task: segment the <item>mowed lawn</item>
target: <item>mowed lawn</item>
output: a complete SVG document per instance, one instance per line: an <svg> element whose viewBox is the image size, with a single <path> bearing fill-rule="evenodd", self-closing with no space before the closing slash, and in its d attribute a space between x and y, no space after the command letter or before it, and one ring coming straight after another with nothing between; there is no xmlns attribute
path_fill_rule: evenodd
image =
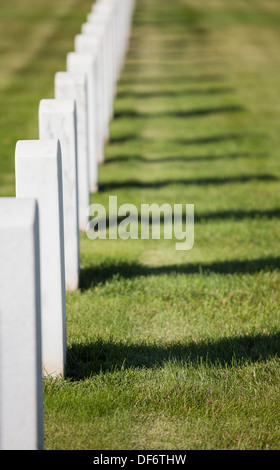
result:
<svg viewBox="0 0 280 470"><path fill-rule="evenodd" d="M195 204L195 244L191 251L175 251L175 237L171 240L92 240L81 234L81 285L77 292L67 294L67 373L65 379L45 379L45 449L189 449L194 450L219 449L280 449L280 275L280 220L280 55L280 6L278 0L203 0L137 0L127 59L118 86L110 141L106 146L106 161L100 168L100 192L90 198L108 208L109 196L117 196L119 205L130 202L140 210L141 204ZM65 70L67 52L73 50L74 39L92 6L90 1L37 1L1 0L0 56L3 66L0 81L0 196L14 195L14 148L17 140L38 138L38 105L41 98L53 98L54 73Z"/></svg>

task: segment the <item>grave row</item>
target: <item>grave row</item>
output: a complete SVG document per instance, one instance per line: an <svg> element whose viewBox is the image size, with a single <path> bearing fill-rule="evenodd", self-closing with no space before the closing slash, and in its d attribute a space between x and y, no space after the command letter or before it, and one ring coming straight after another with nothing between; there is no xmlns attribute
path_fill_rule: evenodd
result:
<svg viewBox="0 0 280 470"><path fill-rule="evenodd" d="M80 256L80 231L85 231L88 223L88 207L90 203L90 194L98 192L98 167L104 160L104 146L110 138L109 129L114 112L113 108L117 84L123 65L127 49L135 0L96 0L80 32L74 39L74 51L67 54L66 71L56 72L54 82L54 99L42 99L39 104L38 118L39 124L39 140L17 141L15 154L16 197L0 199L0 450L30 450L43 449L44 433L43 404L43 376L61 377L65 376L66 350L66 291L76 290L79 286Z"/></svg>

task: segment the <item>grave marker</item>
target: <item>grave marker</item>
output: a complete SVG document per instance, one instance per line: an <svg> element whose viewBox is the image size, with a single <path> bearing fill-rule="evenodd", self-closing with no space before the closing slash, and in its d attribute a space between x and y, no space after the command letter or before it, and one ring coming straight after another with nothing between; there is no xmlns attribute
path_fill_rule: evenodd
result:
<svg viewBox="0 0 280 470"><path fill-rule="evenodd" d="M105 124L105 117L107 113L106 111L104 99L104 93L103 89L105 85L103 74L102 54L101 43L101 37L98 35L93 36L80 34L75 36L74 43L74 47L76 52L93 54L96 62L96 70L95 93L96 98L95 101L95 114L97 130L96 136L98 152L98 162L103 164L104 160Z"/></svg>
<svg viewBox="0 0 280 470"><path fill-rule="evenodd" d="M76 119L76 108L74 100L68 100L48 99L40 101L39 112L39 136L40 140L56 139L60 141L61 150L62 168L63 206L64 228L65 277L66 289L72 291L78 289L79 279L79 226L78 203L78 173L77 162Z"/></svg>
<svg viewBox="0 0 280 470"><path fill-rule="evenodd" d="M108 36L105 29L104 24L98 22L94 24L90 23L84 23L81 28L82 35L89 36L93 36L100 35L101 39L101 67L102 87L104 107L104 130L105 142L109 142L109 123L112 118L113 114L112 103L113 71L112 66L112 53Z"/></svg>
<svg viewBox="0 0 280 470"><path fill-rule="evenodd" d="M16 176L16 198L35 198L38 204L39 212L39 232L41 285L42 347L43 373L51 376L64 375L66 350L66 315L65 292L64 251L63 214L62 174L60 144L57 140L45 141L17 141L15 156Z"/></svg>
<svg viewBox="0 0 280 470"><path fill-rule="evenodd" d="M39 239L38 207L35 199L0 198L0 350L0 450L35 450L43 448L43 399L42 376L41 332L41 305L40 282Z"/></svg>
<svg viewBox="0 0 280 470"><path fill-rule="evenodd" d="M85 73L87 78L88 90L88 105L89 137L89 157L90 179L90 191L95 194L98 190L98 158L97 135L96 106L96 62L94 57L92 54L84 53L71 52L67 54L67 71L71 73Z"/></svg>
<svg viewBox="0 0 280 470"><path fill-rule="evenodd" d="M55 99L74 99L76 103L77 121L77 155L78 177L79 230L85 231L88 223L87 209L90 203L90 192L89 169L89 152L88 143L89 137L87 103L87 80L85 74L75 74L67 72L57 72L55 76Z"/></svg>
<svg viewBox="0 0 280 470"><path fill-rule="evenodd" d="M118 54L117 52L118 48L118 38L116 32L115 22L112 21L108 12L92 12L87 15L87 23L84 24L88 26L83 26L82 30L83 34L95 34L103 28L103 34L106 46L106 68L108 73L109 89L108 88L111 109L112 107L112 100L114 99L116 92L116 79L118 64L117 66L118 58L117 60ZM110 114L112 116L112 110Z"/></svg>

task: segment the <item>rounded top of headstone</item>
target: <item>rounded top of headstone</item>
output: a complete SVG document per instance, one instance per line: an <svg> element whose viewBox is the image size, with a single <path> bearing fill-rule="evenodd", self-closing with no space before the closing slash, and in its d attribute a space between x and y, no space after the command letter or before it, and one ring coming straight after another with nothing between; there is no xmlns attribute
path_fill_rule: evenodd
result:
<svg viewBox="0 0 280 470"><path fill-rule="evenodd" d="M73 99L43 99L40 101L39 108L39 113L47 113L51 114L60 113L73 113L75 110L75 100Z"/></svg>
<svg viewBox="0 0 280 470"><path fill-rule="evenodd" d="M95 21L102 22L108 22L109 18L110 20L111 12L109 11L95 11L87 14L87 21L91 23L94 23Z"/></svg>
<svg viewBox="0 0 280 470"><path fill-rule="evenodd" d="M103 33L105 29L104 26L105 26L104 22L103 22L93 21L95 22L86 23L82 24L81 29L82 34L98 34Z"/></svg>
<svg viewBox="0 0 280 470"><path fill-rule="evenodd" d="M92 6L92 12L110 12L115 8L117 4L116 0L111 0L107 2L105 2L103 1L94 3Z"/></svg>
<svg viewBox="0 0 280 470"><path fill-rule="evenodd" d="M7 229L14 227L29 227L33 226L35 220L38 216L38 207L36 199L30 198L4 197L0 197L0 230Z"/></svg>
<svg viewBox="0 0 280 470"><path fill-rule="evenodd" d="M61 150L60 147L60 143L58 139L50 139L46 140L22 140L17 142L16 147L15 154L16 158L27 157L57 157Z"/></svg>
<svg viewBox="0 0 280 470"><path fill-rule="evenodd" d="M63 85L68 85L77 84L84 85L86 82L86 76L84 73L76 72L68 72L65 71L61 72L56 72L55 77L55 83L57 83Z"/></svg>
<svg viewBox="0 0 280 470"><path fill-rule="evenodd" d="M84 67L93 66L94 62L95 59L93 54L86 52L81 52L74 51L67 53L67 67L80 67L78 68Z"/></svg>
<svg viewBox="0 0 280 470"><path fill-rule="evenodd" d="M101 35L97 34L96 35L82 34L77 34L74 39L75 49L77 52L81 52L94 53L99 50L98 49L100 45Z"/></svg>

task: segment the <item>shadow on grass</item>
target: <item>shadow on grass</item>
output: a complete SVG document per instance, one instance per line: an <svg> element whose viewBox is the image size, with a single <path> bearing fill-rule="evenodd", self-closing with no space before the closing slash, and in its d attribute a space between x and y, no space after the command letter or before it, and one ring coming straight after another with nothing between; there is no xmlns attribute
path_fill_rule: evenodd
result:
<svg viewBox="0 0 280 470"><path fill-rule="evenodd" d="M206 108L187 110L173 110L161 112L146 113L133 110L128 110L116 111L114 114L114 119L127 118L139 118L143 119L154 118L167 117L188 118L192 118L211 115L221 114L231 112L244 112L245 108L242 106L233 105L231 106L223 106L210 108Z"/></svg>
<svg viewBox="0 0 280 470"><path fill-rule="evenodd" d="M235 210L219 211L211 213L200 214L196 214L195 218L195 222L198 223L206 222L214 220L234 220L238 221L246 219L260 219L265 218L267 219L280 218L280 208L274 208L276 209L258 210Z"/></svg>
<svg viewBox="0 0 280 470"><path fill-rule="evenodd" d="M113 163L132 162L136 161L149 164L160 163L176 162L195 163L210 161L228 160L242 158L262 158L268 155L263 153L237 152L236 153L232 153L220 155L208 155L186 156L170 156L155 158L148 158L144 156L140 155L118 155L114 157L106 157L104 164L108 165Z"/></svg>
<svg viewBox="0 0 280 470"><path fill-rule="evenodd" d="M131 74L124 72L119 82L119 90L122 85L132 85L136 83L143 85L149 85L156 84L154 85L163 84L168 84L172 83L174 85L178 84L195 83L193 84L202 83L212 83L223 82L227 80L227 76L220 74L208 74L194 75L186 76L188 75L170 74L166 73L159 76L158 75L154 76Z"/></svg>
<svg viewBox="0 0 280 470"><path fill-rule="evenodd" d="M104 341L100 340L86 344L72 344L67 350L67 377L73 380L81 380L106 371L110 372L132 368L159 368L170 362L174 362L183 366L201 367L202 364L227 368L250 363L263 362L280 356L280 333L274 334L262 334L224 338L217 340L198 343L190 342L186 343L180 342L168 345L148 344L144 343L136 344L130 344L122 342Z"/></svg>
<svg viewBox="0 0 280 470"><path fill-rule="evenodd" d="M278 257L272 257L241 260L237 259L207 263L192 263L172 265L156 266L147 266L133 262L129 263L127 262L105 263L100 265L90 266L82 269L80 276L80 289L83 291L91 288L101 283L104 283L116 276L120 278L130 279L142 276L179 275L192 275L199 274L208 275L213 273L223 275L246 274L255 274L263 271L272 272L280 269L280 256Z"/></svg>
<svg viewBox="0 0 280 470"><path fill-rule="evenodd" d="M214 88L200 89L194 89L178 90L180 91L174 90L152 91L122 91L118 92L118 98L149 98L174 97L178 97L188 95L200 95L198 96L218 95L228 93L233 93L235 90L229 87L212 87Z"/></svg>
<svg viewBox="0 0 280 470"><path fill-rule="evenodd" d="M127 188L150 189L159 189L171 185L195 185L199 186L218 185L232 184L247 183L258 181L263 181L269 182L278 181L278 178L276 176L268 174L260 174L258 175L248 175L232 177L211 178L175 179L171 179L160 181L153 181L147 182L135 180L123 181L114 181L101 184L99 188L100 192L104 192L109 191Z"/></svg>
<svg viewBox="0 0 280 470"><path fill-rule="evenodd" d="M205 223L213 221L239 221L251 219L256 220L264 219L271 220L280 218L280 208L272 208L274 209L257 210L259 209L245 210L239 210L241 209L220 211L209 213L195 213L195 224L201 223ZM109 223L111 228L121 223L127 216L117 216L114 221L108 219L109 217L103 219L102 216L99 220L100 226L105 226L107 231L109 228ZM159 215L158 219L150 213L148 222L150 225L159 223L162 224L165 222L165 215L163 211ZM141 211L138 211L138 215L130 214L130 222L133 223L138 224L138 228L141 223ZM186 222L186 211L182 209L182 220ZM172 221L174 221L174 213L172 213Z"/></svg>
<svg viewBox="0 0 280 470"><path fill-rule="evenodd" d="M251 138L257 138L265 137L258 134L235 133L222 135L217 135L188 139L182 138L164 139L160 138L158 139L140 136L138 133L128 133L128 134L112 136L110 139L110 145L117 144L127 143L131 141L152 141L157 140L157 142L181 144L185 146L190 145L200 145L221 143L231 141L236 141L238 142L244 139Z"/></svg>

